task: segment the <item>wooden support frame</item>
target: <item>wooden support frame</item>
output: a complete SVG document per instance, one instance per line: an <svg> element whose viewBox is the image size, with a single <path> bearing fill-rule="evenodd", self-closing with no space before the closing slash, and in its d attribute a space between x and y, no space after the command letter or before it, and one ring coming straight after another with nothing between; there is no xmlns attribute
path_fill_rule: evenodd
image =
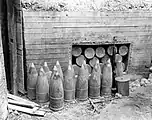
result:
<svg viewBox="0 0 152 120"><path fill-rule="evenodd" d="M7 0L7 10L8 30L9 47L10 55L10 71L11 89L13 94L16 95L18 94L18 91L24 94L25 93L24 84L24 73L23 56L23 40L22 23L22 16L21 1L19 0Z"/></svg>

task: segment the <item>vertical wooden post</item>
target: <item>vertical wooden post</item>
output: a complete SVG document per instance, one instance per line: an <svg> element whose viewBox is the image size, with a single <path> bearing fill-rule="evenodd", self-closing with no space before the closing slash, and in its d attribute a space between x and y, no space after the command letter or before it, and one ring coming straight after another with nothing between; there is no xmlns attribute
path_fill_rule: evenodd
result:
<svg viewBox="0 0 152 120"><path fill-rule="evenodd" d="M115 43L117 40L116 41L116 36L114 36L113 39L113 49L112 62L112 68L113 74L111 75L113 75L112 88L112 92L114 95L117 91L116 87L115 74L114 72L116 64L115 61L115 53L116 55L115 47Z"/></svg>
<svg viewBox="0 0 152 120"><path fill-rule="evenodd" d="M15 96L16 95L18 94L18 88L17 73L17 49L16 34L16 18L15 16L16 12L14 4L14 1L12 0L7 0L7 8L8 16L7 14L8 24L8 35L9 43L10 59L10 67L11 75L10 73L11 78L12 92Z"/></svg>
<svg viewBox="0 0 152 120"><path fill-rule="evenodd" d="M2 33L1 29L2 31L1 25L2 27L1 23L2 25L3 14L2 10L3 0L0 0L0 120L4 120L6 119L8 114L7 105L8 105L7 98L7 94L6 79L5 75L4 62L3 52L2 39Z"/></svg>
<svg viewBox="0 0 152 120"><path fill-rule="evenodd" d="M24 84L24 72L23 57L23 37L22 22L22 12L23 14L20 0L16 0L15 4L16 10L16 14L17 12L16 17L16 28L17 26L16 31L17 29L16 34L17 50L17 65L18 81L18 88L19 92L23 93L23 94L25 93Z"/></svg>

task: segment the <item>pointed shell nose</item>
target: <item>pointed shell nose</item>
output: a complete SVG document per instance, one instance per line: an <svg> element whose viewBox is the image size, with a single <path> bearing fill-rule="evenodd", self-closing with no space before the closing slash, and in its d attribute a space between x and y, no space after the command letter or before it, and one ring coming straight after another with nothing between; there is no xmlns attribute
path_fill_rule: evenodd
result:
<svg viewBox="0 0 152 120"><path fill-rule="evenodd" d="M56 64L53 69L54 71L58 71L57 70Z"/></svg>
<svg viewBox="0 0 152 120"><path fill-rule="evenodd" d="M33 67L35 67L34 63L31 63L31 67L35 68Z"/></svg>
<svg viewBox="0 0 152 120"><path fill-rule="evenodd" d="M47 66L47 62L44 62L44 66Z"/></svg>
<svg viewBox="0 0 152 120"><path fill-rule="evenodd" d="M56 65L60 65L59 61L56 61Z"/></svg>

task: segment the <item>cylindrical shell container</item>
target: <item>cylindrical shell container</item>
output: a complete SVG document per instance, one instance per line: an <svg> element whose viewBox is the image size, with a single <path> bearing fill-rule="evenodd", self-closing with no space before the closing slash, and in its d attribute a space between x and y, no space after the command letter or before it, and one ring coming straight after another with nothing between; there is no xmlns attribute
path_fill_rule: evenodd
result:
<svg viewBox="0 0 152 120"><path fill-rule="evenodd" d="M32 63L29 69L27 83L27 95L30 100L36 99L36 85L38 74L36 69L33 63Z"/></svg>
<svg viewBox="0 0 152 120"><path fill-rule="evenodd" d="M116 54L115 57L115 62L122 62L122 56L120 54Z"/></svg>
<svg viewBox="0 0 152 120"><path fill-rule="evenodd" d="M78 75L80 68L80 67L75 64L72 65L74 70L75 75Z"/></svg>
<svg viewBox="0 0 152 120"><path fill-rule="evenodd" d="M59 75L63 81L63 72L60 64L58 60L56 63L56 65Z"/></svg>
<svg viewBox="0 0 152 120"><path fill-rule="evenodd" d="M76 86L76 98L81 101L87 100L88 96L88 82L89 76L88 69L85 63L86 62L84 62L81 67L78 75Z"/></svg>
<svg viewBox="0 0 152 120"><path fill-rule="evenodd" d="M103 74L103 68L104 64L102 63L100 63L101 74L102 72Z"/></svg>
<svg viewBox="0 0 152 120"><path fill-rule="evenodd" d="M116 79L118 92L119 93L124 96L128 96L129 94L129 86L130 76L128 75L124 75L122 76L114 78Z"/></svg>
<svg viewBox="0 0 152 120"><path fill-rule="evenodd" d="M39 71L37 80L36 89L36 98L37 102L42 103L44 103L48 101L49 99L49 86L47 76L44 71L42 67L41 67Z"/></svg>
<svg viewBox="0 0 152 120"><path fill-rule="evenodd" d="M90 66L93 67L95 66L96 62L96 61L100 60L96 57L95 57L89 61Z"/></svg>
<svg viewBox="0 0 152 120"><path fill-rule="evenodd" d="M83 56L85 55L80 55L80 56L76 58L76 62L78 66L81 66L82 65L84 60L85 60L87 59Z"/></svg>
<svg viewBox="0 0 152 120"><path fill-rule="evenodd" d="M56 66L54 66L54 71L57 71L52 73L54 73L51 78L52 78L50 81L50 93L49 91L50 95L50 106L49 106L51 110L58 111L64 108L64 95L63 82L59 74Z"/></svg>
<svg viewBox="0 0 152 120"><path fill-rule="evenodd" d="M68 67L69 68L65 71L64 76L63 86L64 88L64 99L67 103L68 102L75 100L75 80L74 82L75 78L74 80L75 75L74 77L74 71L71 64L69 64Z"/></svg>
<svg viewBox="0 0 152 120"><path fill-rule="evenodd" d="M102 57L101 61L104 65L110 57L106 54L105 54L103 58Z"/></svg>
<svg viewBox="0 0 152 120"><path fill-rule="evenodd" d="M96 55L98 58L102 58L105 54L105 49L102 47L98 47L96 50Z"/></svg>
<svg viewBox="0 0 152 120"><path fill-rule="evenodd" d="M92 70L91 66L89 64L85 64L87 65L89 74L91 74Z"/></svg>
<svg viewBox="0 0 152 120"><path fill-rule="evenodd" d="M128 52L129 50L127 46L124 45L120 47L119 50L119 54L123 56L125 56Z"/></svg>
<svg viewBox="0 0 152 120"><path fill-rule="evenodd" d="M101 73L100 64L98 64L96 63L95 67L94 67L90 78L89 79L89 97L92 98L98 98L100 96L100 92L101 80Z"/></svg>
<svg viewBox="0 0 152 120"><path fill-rule="evenodd" d="M47 64L47 62L44 62L43 69L45 73L49 72L50 70Z"/></svg>
<svg viewBox="0 0 152 120"><path fill-rule="evenodd" d="M80 56L82 52L82 49L79 47L73 47L72 50L72 55L76 57Z"/></svg>
<svg viewBox="0 0 152 120"><path fill-rule="evenodd" d="M95 53L94 49L92 48L88 48L86 49L85 49L84 53L86 58L90 59L94 57Z"/></svg>
<svg viewBox="0 0 152 120"><path fill-rule="evenodd" d="M115 53L117 53L117 47L115 46L110 46L109 46L107 50L107 53L112 56L113 54L113 47L114 47Z"/></svg>
<svg viewBox="0 0 152 120"><path fill-rule="evenodd" d="M101 94L102 95L109 95L107 96L111 95L112 81L112 68L110 60L110 58L105 65L104 63L103 70L102 81Z"/></svg>
<svg viewBox="0 0 152 120"><path fill-rule="evenodd" d="M46 61L45 63L44 61L43 69L47 76L48 82L49 83L51 77L52 71L51 72L48 66Z"/></svg>
<svg viewBox="0 0 152 120"><path fill-rule="evenodd" d="M124 64L122 62L118 62L117 61L115 70L116 74L116 77L124 75L123 74L124 68Z"/></svg>

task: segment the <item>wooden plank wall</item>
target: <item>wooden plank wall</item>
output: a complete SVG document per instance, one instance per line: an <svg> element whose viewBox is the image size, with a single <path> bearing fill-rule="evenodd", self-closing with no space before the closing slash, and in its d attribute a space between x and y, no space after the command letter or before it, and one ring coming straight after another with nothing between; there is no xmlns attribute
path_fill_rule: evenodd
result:
<svg viewBox="0 0 152 120"><path fill-rule="evenodd" d="M24 26L25 30L24 32L26 51L26 55L27 63L34 62L38 67L43 64L44 61L47 61L51 69L54 64L55 64L56 60L60 61L63 68L66 66L71 53L71 47L72 43L79 42L107 42L105 41L112 42L112 37L117 36L118 40L122 42L126 42L127 41L132 43L133 45L129 63L129 72L143 73L147 73L147 70L145 69L145 65L149 65L151 60L152 52L152 12L146 11L141 11L119 12L32 12L24 11Z"/></svg>

